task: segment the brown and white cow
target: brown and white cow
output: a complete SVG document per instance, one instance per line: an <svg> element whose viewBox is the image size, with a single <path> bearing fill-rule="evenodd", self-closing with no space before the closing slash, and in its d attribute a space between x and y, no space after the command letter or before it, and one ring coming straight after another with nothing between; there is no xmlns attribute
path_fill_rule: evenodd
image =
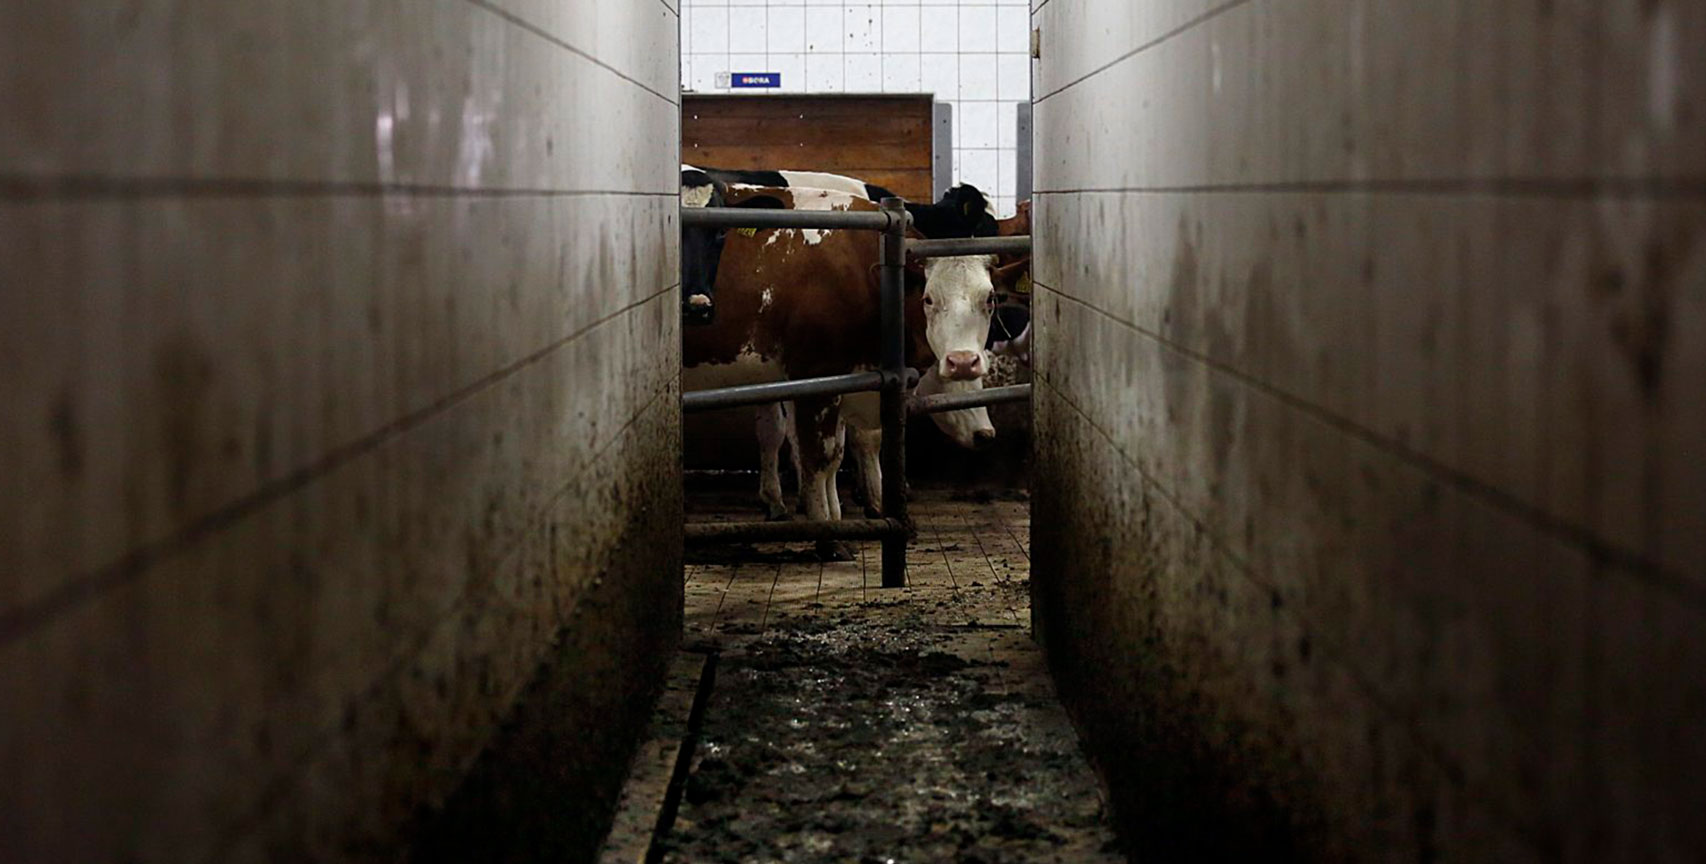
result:
<svg viewBox="0 0 1706 864"><path fill-rule="evenodd" d="M1019 370L1030 365L1029 278L1030 254L998 255L992 278L999 294L1007 294L1011 299L994 310L984 348L985 372L974 383L947 381L932 370L922 379L914 395L978 390L999 376L998 384L1025 383L1030 379ZM854 458L858 483L855 489L870 515L880 515L881 470L878 460L882 435L879 425L861 427L854 417L847 446ZM990 414L986 407L929 415L946 436L964 448L979 448L994 441L996 433ZM1014 217L991 221L995 236L1029 236L1031 228L1030 201L1021 202ZM780 507L779 482L775 477L776 454L770 451L762 463L768 474L761 476L761 494L772 514ZM782 441L783 419L780 414L759 418L761 440ZM1023 293L1023 303L1011 295Z"/></svg>
<svg viewBox="0 0 1706 864"><path fill-rule="evenodd" d="M732 230L724 238L715 286L718 313L715 325L684 329L684 389L691 390L843 373L877 367L880 347L879 233L868 231L802 229ZM972 381L979 374L993 296L992 257L980 256L969 262L942 259L942 265L926 269L920 290L908 291L909 364L932 367L941 376ZM808 519L839 519L839 497L834 494L834 475L843 455L840 399L800 399L795 413L802 494ZM791 209L875 211L876 204L848 192L758 187L730 187L725 206L740 207L766 203Z"/></svg>
<svg viewBox="0 0 1706 864"><path fill-rule="evenodd" d="M880 421L879 400L874 394L853 394L843 398L844 449L852 452L855 465L855 495L870 516L881 515ZM756 431L760 446L760 498L770 519L786 518L787 508L782 498L779 472L780 450L786 442L795 456L796 477L801 477L794 412L784 404L762 405L756 412ZM988 202L974 187L956 186L934 205L907 205L919 233L926 237L969 236L973 233L993 234L999 226L987 212ZM829 197L816 190L847 193L870 200L883 190L858 179L834 174L791 172L750 172L754 175L778 173L796 193L797 206L810 207ZM976 389L989 363L982 352L961 351L944 357L941 365L924 373L919 395L955 390ZM932 421L952 441L971 450L992 442L996 434L986 408L931 414ZM919 267L926 281L943 282L954 267L985 267L982 257L962 259L932 259ZM740 190L746 175L712 169L711 175L727 189ZM955 334L938 333L931 341L941 345L949 342L974 343ZM951 327L958 315L932 315L936 327ZM936 302L926 291L925 304Z"/></svg>

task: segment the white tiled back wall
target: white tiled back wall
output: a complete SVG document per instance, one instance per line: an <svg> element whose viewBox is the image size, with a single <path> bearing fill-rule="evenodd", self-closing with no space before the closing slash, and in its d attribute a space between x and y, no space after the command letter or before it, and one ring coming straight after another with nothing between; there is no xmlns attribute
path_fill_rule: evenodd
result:
<svg viewBox="0 0 1706 864"><path fill-rule="evenodd" d="M1001 216L1012 215L1016 185L1017 103L1030 100L1029 0L896 0L855 4L837 0L682 0L682 87L691 92L726 92L715 87L717 72L779 72L784 93L930 93L954 106L954 173L956 181L973 184L988 193Z"/></svg>

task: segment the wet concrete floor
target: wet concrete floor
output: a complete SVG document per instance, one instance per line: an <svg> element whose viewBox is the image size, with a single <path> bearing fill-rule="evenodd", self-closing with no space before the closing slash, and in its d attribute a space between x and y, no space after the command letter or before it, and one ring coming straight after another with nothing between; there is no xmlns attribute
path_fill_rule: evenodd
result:
<svg viewBox="0 0 1706 864"><path fill-rule="evenodd" d="M881 589L879 545L869 542L853 562L823 563L808 556L809 545L763 545L689 552L685 648L718 655L699 738L673 827L662 839L663 862L847 861L1088 862L1124 860L1107 825L1101 793L1047 680L1040 652L1028 636L1028 506L1019 495L956 496L948 492L915 490L913 507L920 534L909 554L911 585L905 589ZM694 519L752 518L747 495L691 502Z"/></svg>

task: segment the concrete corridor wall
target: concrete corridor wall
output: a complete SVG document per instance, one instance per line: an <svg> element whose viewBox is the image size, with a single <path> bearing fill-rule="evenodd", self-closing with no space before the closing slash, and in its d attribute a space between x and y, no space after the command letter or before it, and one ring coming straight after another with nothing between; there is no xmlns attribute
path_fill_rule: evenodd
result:
<svg viewBox="0 0 1706 864"><path fill-rule="evenodd" d="M1067 699L1115 793L1122 821L1148 860L1479 860L1684 861L1706 849L1697 790L1706 762L1706 604L1706 226L1706 5L1684 1L1363 3L1358 0L1044 0L1033 5L1042 51L1036 75L1037 370L1034 532L1036 622Z"/></svg>
<svg viewBox="0 0 1706 864"><path fill-rule="evenodd" d="M0 17L0 629L0 861L393 861L416 818L444 802L545 660L564 716L586 721L580 754L621 753L680 628L677 232L677 13L674 0L610 3L521 0L238 0L140 3L6 3ZM591 783L579 792L595 810L601 790Z"/></svg>

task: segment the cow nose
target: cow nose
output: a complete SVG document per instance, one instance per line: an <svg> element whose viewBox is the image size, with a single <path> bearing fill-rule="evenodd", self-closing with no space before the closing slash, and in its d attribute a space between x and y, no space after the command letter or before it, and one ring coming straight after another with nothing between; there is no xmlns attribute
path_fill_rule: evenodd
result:
<svg viewBox="0 0 1706 864"><path fill-rule="evenodd" d="M950 380L974 380L981 377L984 373L982 352L966 351L951 351L945 356L946 378Z"/></svg>
<svg viewBox="0 0 1706 864"><path fill-rule="evenodd" d="M974 433L974 446L978 449L984 449L994 444L996 437L996 431L992 428L977 429Z"/></svg>

